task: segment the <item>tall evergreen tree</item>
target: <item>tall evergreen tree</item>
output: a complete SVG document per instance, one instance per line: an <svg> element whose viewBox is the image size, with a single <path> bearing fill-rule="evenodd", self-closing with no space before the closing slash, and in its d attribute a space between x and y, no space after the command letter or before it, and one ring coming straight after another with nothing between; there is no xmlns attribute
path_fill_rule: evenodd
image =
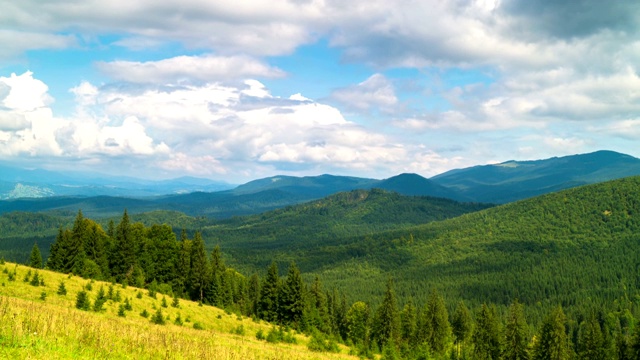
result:
<svg viewBox="0 0 640 360"><path fill-rule="evenodd" d="M110 246L109 242L109 238L100 225L89 219L85 219L85 226L84 247L87 261L89 260L96 264L96 266L100 268L101 275L105 278L109 276L108 250Z"/></svg>
<svg viewBox="0 0 640 360"><path fill-rule="evenodd" d="M183 294L187 291L186 287L188 282L188 278L191 266L190 263L190 259L192 240L188 239L186 230L182 229L181 233L180 240L177 247L178 255L177 253L176 266L177 276L174 280L174 284L173 286L174 290L181 294Z"/></svg>
<svg viewBox="0 0 640 360"><path fill-rule="evenodd" d="M451 335L451 327L448 318L448 313L443 299L434 289L431 293L427 302L429 325L430 330L427 342L434 353L442 355L445 351Z"/></svg>
<svg viewBox="0 0 640 360"><path fill-rule="evenodd" d="M274 322L278 321L278 298L280 285L280 281L278 273L278 268L276 263L272 262L268 270L267 275L262 284L260 292L260 299L258 305L258 309L259 317L267 321Z"/></svg>
<svg viewBox="0 0 640 360"><path fill-rule="evenodd" d="M310 304L308 311L308 317L309 325L325 333L329 333L331 330L326 293L325 295L322 285L318 276L316 276L309 289Z"/></svg>
<svg viewBox="0 0 640 360"><path fill-rule="evenodd" d="M570 350L568 344L568 339L565 326L566 318L561 307L557 307L551 311L543 323L540 332L538 339L534 347L534 360L565 360L570 358Z"/></svg>
<svg viewBox="0 0 640 360"><path fill-rule="evenodd" d="M351 306L346 315L346 319L348 331L348 339L357 345L359 344L366 345L368 344L369 328L370 310L368 305L362 301L358 301Z"/></svg>
<svg viewBox="0 0 640 360"><path fill-rule="evenodd" d="M247 295L249 304L249 315L257 315L258 305L260 298L260 282L258 274L254 273L249 279L247 291Z"/></svg>
<svg viewBox="0 0 640 360"><path fill-rule="evenodd" d="M133 235L131 232L131 226L127 210L125 209L122 217L115 230L115 234L113 251L110 257L109 262L112 268L112 274L116 276L119 280L130 279L135 269L136 261L136 246Z"/></svg>
<svg viewBox="0 0 640 360"><path fill-rule="evenodd" d="M176 271L176 267L178 252L178 246L175 235L169 225L164 224L162 225L152 225L147 231L146 237L150 240L151 260L153 264L153 273L147 274L148 280L155 280L159 283L164 284L171 284L178 275Z"/></svg>
<svg viewBox="0 0 640 360"><path fill-rule="evenodd" d="M286 324L292 324L298 328L302 319L305 307L305 286L298 268L294 262L291 262L288 271L287 276L280 290L279 303L279 312L281 321Z"/></svg>
<svg viewBox="0 0 640 360"><path fill-rule="evenodd" d="M196 231L191 248L189 280L189 288L192 295L192 298L202 302L204 298L204 290L210 278L209 276L210 272L208 257L204 247L204 242L200 233Z"/></svg>
<svg viewBox="0 0 640 360"><path fill-rule="evenodd" d="M452 320L452 331L454 338L457 350L457 358L460 358L461 348L470 338L473 330L473 320L470 313L468 309L462 300L457 304Z"/></svg>
<svg viewBox="0 0 640 360"><path fill-rule="evenodd" d="M46 265L48 269L56 271L62 271L63 255L63 251L62 244L64 240L65 234L65 230L60 226L56 237L54 241L50 247L50 253Z"/></svg>
<svg viewBox="0 0 640 360"><path fill-rule="evenodd" d="M30 266L37 269L41 269L43 266L42 257L39 249L37 243L36 244L35 242L30 255L29 266Z"/></svg>
<svg viewBox="0 0 640 360"><path fill-rule="evenodd" d="M499 321L494 307L489 308L486 304L483 304L478 312L476 316L476 323L472 339L474 345L473 352L473 360L496 360L500 359L501 353L501 338Z"/></svg>
<svg viewBox="0 0 640 360"><path fill-rule="evenodd" d="M507 323L505 329L505 348L503 356L503 359L508 360L529 360L530 357L528 345L527 328L526 320L524 314L523 305L516 300L510 305Z"/></svg>
<svg viewBox="0 0 640 360"><path fill-rule="evenodd" d="M416 309L411 298L405 305L400 315L401 329L401 337L403 342L409 344L415 344L415 338L417 326L417 316Z"/></svg>
<svg viewBox="0 0 640 360"><path fill-rule="evenodd" d="M400 333L400 328L399 315L397 306L397 302L392 279L388 279L387 286L382 302L378 308L374 317L372 327L372 336L378 347L382 349L385 345L390 344L395 345L398 341Z"/></svg>
<svg viewBox="0 0 640 360"><path fill-rule="evenodd" d="M592 313L581 323L579 331L577 349L577 353L580 359L589 360L604 360L606 351L605 347L603 334L600 325L596 316Z"/></svg>

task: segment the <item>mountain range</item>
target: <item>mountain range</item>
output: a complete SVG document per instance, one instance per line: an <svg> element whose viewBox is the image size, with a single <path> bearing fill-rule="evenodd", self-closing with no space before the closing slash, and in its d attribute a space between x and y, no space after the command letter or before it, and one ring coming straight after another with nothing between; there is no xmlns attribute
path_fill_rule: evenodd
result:
<svg viewBox="0 0 640 360"><path fill-rule="evenodd" d="M452 170L428 179L416 174L400 174L384 180L331 175L308 176L304 177L278 176L255 180L235 187L229 184L196 178L183 178L161 181L152 181L129 178L94 177L84 174L62 174L41 170L25 170L3 167L0 177L0 199L0 213L15 211L55 211L74 214L79 208L88 215L98 217L117 216L125 207L132 213L160 210L179 211L192 216L207 216L219 219L242 215L254 214L322 198L343 191L377 188L412 196L431 196L465 202L506 203L568 188L640 174L640 159L611 151L598 152L532 161L508 161L503 163Z"/></svg>

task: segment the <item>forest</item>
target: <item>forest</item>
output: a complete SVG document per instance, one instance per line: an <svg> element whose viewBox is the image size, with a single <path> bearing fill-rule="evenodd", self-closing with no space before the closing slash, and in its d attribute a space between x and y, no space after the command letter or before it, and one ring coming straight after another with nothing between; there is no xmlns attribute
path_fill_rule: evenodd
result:
<svg viewBox="0 0 640 360"><path fill-rule="evenodd" d="M426 197L407 197L379 190L354 191L257 215L219 221L190 217L174 212L156 212L94 221L84 217L80 210L72 221L61 222L43 253L46 267L57 271L138 286L212 305L309 333L318 333L351 346L364 357L380 352L386 358L635 359L638 355L639 284L640 248L637 236L640 223L640 178L635 177L572 189L497 207ZM3 215L2 220L13 224L16 242L34 236L59 218L54 215L12 213ZM31 242L32 253L41 251Z"/></svg>

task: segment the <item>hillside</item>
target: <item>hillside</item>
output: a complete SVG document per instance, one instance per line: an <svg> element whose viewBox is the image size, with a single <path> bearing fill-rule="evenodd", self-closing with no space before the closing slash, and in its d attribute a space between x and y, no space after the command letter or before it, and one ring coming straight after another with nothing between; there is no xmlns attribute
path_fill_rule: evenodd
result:
<svg viewBox="0 0 640 360"><path fill-rule="evenodd" d="M35 269L8 263L0 263L0 282L2 286L0 297L0 341L3 358L22 359L53 359L98 358L121 359L204 359L349 359L344 347L341 354L311 352L307 348L308 337L297 334L290 334L298 344L268 342L256 339L256 332L269 333L272 328L268 323L257 321L210 306L200 306L196 303L182 299L175 303L171 296L136 288L89 280L43 270L37 271L39 281L33 283ZM77 295L82 290L86 290L90 302L94 303L102 290L107 298L101 310L90 309L85 311L76 308ZM156 324L151 321L160 312L164 319L165 325ZM61 283L65 284L66 294L59 293ZM123 309L126 302L132 306L130 310ZM141 316L144 310L150 315Z"/></svg>
<svg viewBox="0 0 640 360"><path fill-rule="evenodd" d="M470 168L454 170L435 176L430 179L436 183L446 187L474 201L497 203L506 203L577 186L596 183L640 174L640 160L631 156L610 151L599 151L593 153L551 158L543 160L531 161L509 161L493 165L476 166Z"/></svg>
<svg viewBox="0 0 640 360"><path fill-rule="evenodd" d="M433 287L450 299L464 299L472 304L487 302L506 305L516 297L526 304L543 309L558 303L570 309L583 308L599 303L640 296L636 289L640 287L637 269L640 264L640 243L637 235L640 230L640 176L581 187L463 215L455 218L396 230L362 234L335 234L331 236L318 236L319 242L296 236L298 230L289 236L246 230L246 242L237 240L227 232L211 228L205 230L208 239L220 244L224 251L232 255L234 265L259 264L268 259L295 260L310 279L317 274L330 286L346 289L353 299L374 299L381 294L385 278L396 278L398 293L404 298L412 297L420 303ZM250 252L250 244L259 250ZM290 227L282 223L284 230Z"/></svg>

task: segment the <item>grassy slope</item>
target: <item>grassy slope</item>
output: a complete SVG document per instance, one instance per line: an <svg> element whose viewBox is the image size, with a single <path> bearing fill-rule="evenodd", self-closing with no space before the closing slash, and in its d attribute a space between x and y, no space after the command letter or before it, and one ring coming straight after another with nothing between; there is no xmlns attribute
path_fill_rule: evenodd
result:
<svg viewBox="0 0 640 360"><path fill-rule="evenodd" d="M8 263L0 266L0 328L0 358L23 359L160 359L324 359L350 358L343 347L341 354L313 353L306 349L307 338L296 334L298 344L273 344L257 340L255 335L260 329L266 334L270 328L265 322L257 323L248 318L241 318L213 307L206 306L202 307L193 302L180 300L179 308L171 307L171 298L167 297L168 308L162 308L162 313L170 318L166 326L155 325L139 314L145 309L152 315L156 312L153 307L161 308L162 294L158 294L156 299L151 298L145 290L115 285L114 289L120 292L122 299L129 298L134 310L126 312L126 317L117 317L119 303L108 300L102 312L82 311L75 308L76 294L90 282L85 279L42 270L37 271L44 280L45 286L35 287L23 281L30 268ZM89 296L93 302L101 285L107 292L109 283L95 282ZM56 293L61 280L65 282L68 293L63 296ZM190 319L181 326L172 323L179 313L183 320ZM241 325L244 329L245 336L232 333ZM14 281L9 281L9 273L15 270L17 274ZM204 330L195 330L192 325L197 322L203 326ZM45 301L40 299L42 291L47 293ZM138 292L144 293L140 300L136 296Z"/></svg>

